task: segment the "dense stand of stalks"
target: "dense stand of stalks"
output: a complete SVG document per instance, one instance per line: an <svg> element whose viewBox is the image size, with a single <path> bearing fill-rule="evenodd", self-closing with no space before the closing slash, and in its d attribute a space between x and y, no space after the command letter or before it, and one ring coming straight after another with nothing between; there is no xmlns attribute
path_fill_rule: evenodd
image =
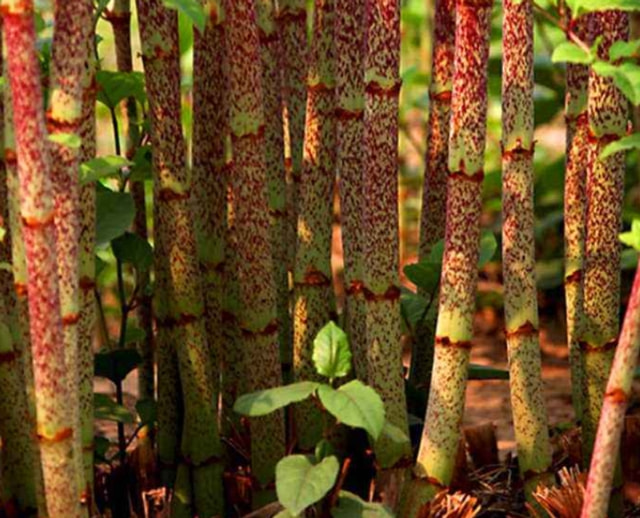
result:
<svg viewBox="0 0 640 518"><path fill-rule="evenodd" d="M504 294L506 335L509 361L511 401L520 473L525 481L528 495L547 477L551 462L547 412L543 392L538 327L538 314L535 269L534 210L533 202L534 106L533 97L534 79L533 5L531 1L504 0L502 95L503 232L502 251L505 290Z"/></svg>
<svg viewBox="0 0 640 518"><path fill-rule="evenodd" d="M625 135L628 117L628 102L610 79L602 77L591 71L589 79L588 106L589 136L589 164L586 181L586 233L583 290L584 324L580 334L580 344L584 374L583 411L583 464L588 467L603 398L617 340L619 325L620 284L620 245L618 238L622 223L621 219L625 161L623 154L619 153L603 159L599 155L607 144ZM628 14L618 11L607 11L593 14L590 19L593 33L603 36L598 50L600 57L606 57L613 42L627 39L629 27Z"/></svg>
<svg viewBox="0 0 640 518"><path fill-rule="evenodd" d="M159 0L137 2L152 127L154 194L154 217L156 264L156 285L164 298L156 308L157 325L162 327L177 357L184 415L180 441L181 460L178 470L173 505L175 515L197 514L201 516L212 516L223 512L221 444L218 433L216 395L204 318L204 300L200 278L190 198L192 189L189 185L181 127L180 67L179 60L177 14L165 8Z"/></svg>
<svg viewBox="0 0 640 518"><path fill-rule="evenodd" d="M583 319L583 287L582 282L584 263L585 219L586 201L585 190L588 155L588 128L587 103L589 67L585 65L568 64L566 74L565 114L567 131L566 142L566 164L564 198L564 247L565 275L564 279L567 323L567 342L569 350L573 407L578 421L582 420L582 360L578 342ZM588 29L587 18L583 16L574 22L574 30L577 36L584 40L588 40Z"/></svg>
<svg viewBox="0 0 640 518"><path fill-rule="evenodd" d="M631 397L631 390L640 347L640 266L636 272L623 326L607 384L587 481L584 503L581 518L598 518L606 516L619 454L620 440L623 429L626 410Z"/></svg>
<svg viewBox="0 0 640 518"><path fill-rule="evenodd" d="M362 213L363 199L361 195L363 178L361 149L364 125L364 55L363 50L365 1L359 0L344 0L336 3L336 91L337 95L336 122L336 140L337 148L336 167L339 178L339 186L342 242L344 254L344 274L346 290L346 298L344 312L347 332L353 353L355 370L358 377L367 380L366 369L365 308L364 295L361 289L362 283Z"/></svg>
<svg viewBox="0 0 640 518"><path fill-rule="evenodd" d="M226 52L229 62L229 90L230 128L234 162L230 167L230 184L233 212L233 250L238 286L238 303L237 323L242 333L241 340L244 375L248 392L280 385L282 380L278 343L277 298L271 245L265 143L265 129L259 37L254 8L254 0L229 0L224 3L226 16ZM264 417L252 419L250 424L252 473L255 482L254 493L255 504L259 504L265 489L267 494L273 480L275 463L284 454L285 432L282 411Z"/></svg>
<svg viewBox="0 0 640 518"><path fill-rule="evenodd" d="M451 95L454 59L455 29L455 0L437 0L435 9L433 39L432 64L432 77L429 91L430 107L427 129L424 183L423 188L419 254L421 259L427 258L434 244L444 238L445 228L448 164L448 141L451 106ZM433 311L429 312L417 330L412 355L410 379L416 386L425 386L428 390L433 364L434 347L433 343L438 304L432 304Z"/></svg>
<svg viewBox="0 0 640 518"><path fill-rule="evenodd" d="M422 504L451 482L460 435L459 427L462 416L472 335L472 328L477 278L477 267L480 231L481 191L486 133L487 77L491 0L456 0L456 43L452 98L451 129L449 143L449 167L446 227L434 366L426 419L411 490L406 501L406 516L416 516Z"/></svg>
<svg viewBox="0 0 640 518"><path fill-rule="evenodd" d="M81 506L77 491L78 475L74 458L74 422L67 379L56 261L53 188L51 178L51 164L47 146L39 67L36 51L36 37L33 22L33 5L31 1L19 2L6 1L1 4L5 30L11 91L21 93L12 97L20 190L20 210L23 226L28 274L28 292L31 345L33 357L36 411L36 430L43 468L47 515L51 518L81 516Z"/></svg>
<svg viewBox="0 0 640 518"><path fill-rule="evenodd" d="M298 227L297 249L294 273L294 378L298 380L313 379L317 376L312 359L313 343L316 335L328 321L333 308L333 293L331 263L331 251L333 203L333 190L335 178L335 46L334 23L335 13L333 0L317 0L315 5L313 42L310 56L311 62L308 80L306 122L303 163L298 194ZM312 449L322 436L322 416L312 401L299 404L295 415L298 444L302 450Z"/></svg>
<svg viewBox="0 0 640 518"><path fill-rule="evenodd" d="M402 361L401 339L400 290L398 286L398 100L400 88L399 68L400 46L400 3L396 0L368 0L366 4L365 27L365 98L363 144L363 171L362 194L363 198L363 291L366 302L366 324L367 380L378 392L384 401L387 419L404 432L408 432ZM383 468L380 479L385 499L392 503L397 499L405 472L403 468L411 452L409 441L401 445L402 454L395 464L390 466L388 457L391 449L399 447L382 437L375 446L378 460Z"/></svg>

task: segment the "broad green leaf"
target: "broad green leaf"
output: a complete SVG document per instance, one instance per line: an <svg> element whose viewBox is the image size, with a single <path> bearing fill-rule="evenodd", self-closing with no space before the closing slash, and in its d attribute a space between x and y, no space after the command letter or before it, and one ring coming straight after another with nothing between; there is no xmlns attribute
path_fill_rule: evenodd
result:
<svg viewBox="0 0 640 518"><path fill-rule="evenodd" d="M421 290L423 290L428 293L433 293L439 284L441 265L432 263L427 260L423 260L423 261L405 266L403 271L407 278Z"/></svg>
<svg viewBox="0 0 640 518"><path fill-rule="evenodd" d="M156 420L157 416L157 405L154 399L141 399L136 402L136 409L141 423L147 425L153 424Z"/></svg>
<svg viewBox="0 0 640 518"><path fill-rule="evenodd" d="M631 150L632 149L640 149L640 133L634 133L624 137L607 145L600 155L601 160L618 152Z"/></svg>
<svg viewBox="0 0 640 518"><path fill-rule="evenodd" d="M470 364L468 370L468 378L471 380L504 380L509 379L509 372L503 369L499 369L487 366L475 364Z"/></svg>
<svg viewBox="0 0 640 518"><path fill-rule="evenodd" d="M434 264L442 265L443 256L444 250L444 241L445 240L441 239L433 245L430 251L427 259L430 264Z"/></svg>
<svg viewBox="0 0 640 518"><path fill-rule="evenodd" d="M335 454L335 449L329 441L325 439L321 439L317 444L315 450L315 458L317 462L321 461L325 458Z"/></svg>
<svg viewBox="0 0 640 518"><path fill-rule="evenodd" d="M94 454L97 460L102 462L106 461L106 455L108 451L111 446L111 443L107 437L99 436L94 436Z"/></svg>
<svg viewBox="0 0 640 518"><path fill-rule="evenodd" d="M201 3L197 0L162 0L165 7L176 10L184 14L202 34L204 32L206 21L206 15Z"/></svg>
<svg viewBox="0 0 640 518"><path fill-rule="evenodd" d="M405 457L410 449L410 438L398 427L394 425L386 419L381 434L381 438L384 438L388 441L383 451L377 452L377 462L384 468L394 466L401 458Z"/></svg>
<svg viewBox="0 0 640 518"><path fill-rule="evenodd" d="M377 503L365 502L359 496L347 491L340 491L337 506L331 509L331 516L334 518L394 518L393 513L384 505Z"/></svg>
<svg viewBox="0 0 640 518"><path fill-rule="evenodd" d="M593 62L593 57L590 52L588 52L573 42L565 41L555 47L551 58L553 63L565 62L579 64L589 64Z"/></svg>
<svg viewBox="0 0 640 518"><path fill-rule="evenodd" d="M144 104L146 100L146 95L144 81L144 74L140 72L124 72L101 70L96 73L96 79L99 89L98 88L97 100L105 105L109 108L116 108L120 102L127 98L132 97L136 99L139 103Z"/></svg>
<svg viewBox="0 0 640 518"><path fill-rule="evenodd" d="M408 290L401 293L400 302L401 312L404 319L411 330L415 330L418 324L423 320L427 313L429 306L429 301L421 295L413 293Z"/></svg>
<svg viewBox="0 0 640 518"><path fill-rule="evenodd" d="M332 321L329 321L319 332L314 340L314 344L312 358L317 372L322 375L330 379L346 376L350 372L352 356L349 346L347 335L343 330Z"/></svg>
<svg viewBox="0 0 640 518"><path fill-rule="evenodd" d="M497 249L497 242L493 233L489 231L483 231L481 236L480 245L479 257L478 264L478 268L481 268L489 262L494 256Z"/></svg>
<svg viewBox="0 0 640 518"><path fill-rule="evenodd" d="M568 2L569 7L571 7L574 12L578 12L580 13L594 11L601 11L615 9L630 11L640 11L640 3L636 0L573 0L570 2L576 6L572 7Z"/></svg>
<svg viewBox="0 0 640 518"><path fill-rule="evenodd" d="M125 337L125 344L135 343L139 343L143 341L146 337L146 333L144 329L130 325L128 325L126 330Z"/></svg>
<svg viewBox="0 0 640 518"><path fill-rule="evenodd" d="M132 423L134 420L133 416L124 406L117 404L109 395L98 393L94 393L94 415L96 419L112 421L123 423Z"/></svg>
<svg viewBox="0 0 640 518"><path fill-rule="evenodd" d="M338 459L334 456L327 457L317 464L313 464L310 458L304 455L289 455L280 460L276 466L276 491L279 502L291 513L295 516L301 513L310 506L321 500L332 488L336 480L340 466Z"/></svg>
<svg viewBox="0 0 640 518"><path fill-rule="evenodd" d="M284 509L274 516L274 518L298 518L299 515L297 516L293 514L289 511L286 509Z"/></svg>
<svg viewBox="0 0 640 518"><path fill-rule="evenodd" d="M80 136L76 134L72 133L56 133L48 136L48 140L57 144L65 146L74 149L78 149L82 144L82 140Z"/></svg>
<svg viewBox="0 0 640 518"><path fill-rule="evenodd" d="M610 48L609 52L609 56L610 60L615 61L622 58L636 58L640 57L640 39L630 41L618 41L614 42Z"/></svg>
<svg viewBox="0 0 640 518"><path fill-rule="evenodd" d="M382 400L375 390L358 380L353 380L336 390L327 385L321 385L318 390L318 395L324 407L341 422L349 426L364 429L377 441L384 425L385 417L385 410Z"/></svg>
<svg viewBox="0 0 640 518"><path fill-rule="evenodd" d="M133 181L140 181L152 179L152 164L151 160L152 156L151 146L145 145L137 148L133 158L133 164L130 173L130 179Z"/></svg>
<svg viewBox="0 0 640 518"><path fill-rule="evenodd" d="M131 227L135 214L135 206L132 196L128 193L114 192L107 189L98 189L96 197L96 246L102 246L122 235Z"/></svg>
<svg viewBox="0 0 640 518"><path fill-rule="evenodd" d="M129 373L139 365L142 359L139 353L134 349L116 349L109 351L96 353L94 356L94 368L96 376L107 378L115 384L125 379Z"/></svg>
<svg viewBox="0 0 640 518"><path fill-rule="evenodd" d="M621 258L621 270L635 270L638 264L638 251L633 248L627 248L622 251Z"/></svg>
<svg viewBox="0 0 640 518"><path fill-rule="evenodd" d="M638 251L640 251L640 220L636 218L632 223L630 231L622 233L619 236L621 242L628 246L633 248Z"/></svg>
<svg viewBox="0 0 640 518"><path fill-rule="evenodd" d="M234 405L234 411L240 414L253 417L265 415L290 404L302 401L308 398L321 384L308 381L304 381L280 387L273 388L244 395L238 398Z"/></svg>
<svg viewBox="0 0 640 518"><path fill-rule="evenodd" d="M97 157L80 165L80 183L85 184L107 177L116 175L120 172L122 168L131 166L133 163L123 157L117 155Z"/></svg>
<svg viewBox="0 0 640 518"><path fill-rule="evenodd" d="M135 234L126 231L124 234L113 240L111 244L115 257L123 263L132 265L138 272L145 272L149 270L153 261L153 250L148 241Z"/></svg>

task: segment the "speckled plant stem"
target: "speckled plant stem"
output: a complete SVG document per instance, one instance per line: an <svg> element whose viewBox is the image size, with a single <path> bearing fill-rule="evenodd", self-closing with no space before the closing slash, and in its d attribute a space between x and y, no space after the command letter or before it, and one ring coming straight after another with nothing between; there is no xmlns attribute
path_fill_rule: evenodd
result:
<svg viewBox="0 0 640 518"><path fill-rule="evenodd" d="M33 355L38 440L43 468L47 510L50 518L81 517L81 507L75 483L78 479L73 444L75 431L67 377L56 260L53 191L50 175L51 170L42 105L39 67L37 57L32 2L5 0L1 5L5 28L11 90L21 94L13 97L13 107L20 187L20 212L22 217L28 272L28 290L31 344Z"/></svg>
<svg viewBox="0 0 640 518"><path fill-rule="evenodd" d="M411 490L405 502L406 516L416 516L421 506L443 488L450 484L459 442L470 351L472 344L480 228L481 194L486 136L487 80L491 0L456 0L456 46L452 98L451 129L449 143L449 165L447 213L434 367L426 419Z"/></svg>
<svg viewBox="0 0 640 518"><path fill-rule="evenodd" d="M33 416L28 403L24 364L22 352L25 345L20 343L23 336L19 322L19 309L16 304L13 274L8 270L1 270L0 275L0 384L3 388L3 395L0 399L0 435L2 439L1 477L4 481L4 490L0 495L8 496L21 516L29 517L37 514L37 506L35 485L36 477L34 451L35 444L32 440L32 430ZM0 263L12 264L11 232L9 213L9 196L7 180L7 168L4 157L0 162L0 232L4 235L0 241ZM4 102L0 97L0 142L4 142ZM2 68L2 60L0 56L0 71Z"/></svg>
<svg viewBox="0 0 640 518"><path fill-rule="evenodd" d="M631 294L618 344L607 385L590 466L581 518L600 518L606 516L619 454L620 440L624 425L625 412L631 397L631 387L633 382L634 372L640 350L640 266L636 272Z"/></svg>
<svg viewBox="0 0 640 518"><path fill-rule="evenodd" d="M400 42L400 5L398 0L366 0L365 101L364 122L363 177L363 290L366 302L367 380L380 394L385 404L387 420L407 433L408 428L401 353L401 320L399 303L398 268L398 166L397 156L398 136L398 98L400 89L399 66ZM389 466L387 457L390 449L399 447L382 438L375 446L376 454L383 469L380 478L384 499L391 503L398 499L394 493L401 486L407 460L411 453L410 443L403 444L404 454L394 466Z"/></svg>
<svg viewBox="0 0 640 518"><path fill-rule="evenodd" d="M284 157L284 132L282 113L282 104L281 35L276 25L274 0L255 0L257 21L259 29L265 121L265 135L267 178L269 189L269 205L271 216L271 239L275 278L277 290L277 297L281 359L285 373L291 371L292 326L290 314L290 300L288 271L289 257L293 243L288 242L289 234L286 200L287 190Z"/></svg>
<svg viewBox="0 0 640 518"><path fill-rule="evenodd" d="M185 159L185 148L182 136L181 121L180 73L177 12L164 8L160 0L138 0L137 4L152 128L153 159L156 284L162 298L156 310L158 327L163 327L176 352L184 410L184 417L181 440L181 463L178 472L187 468L192 486L193 504L192 513L201 516L214 516L223 513L221 445L219 438L214 383L205 327L203 294L201 285L190 197L191 193ZM174 512L185 513L184 509L175 511L181 504L180 498L174 498Z"/></svg>
<svg viewBox="0 0 640 518"><path fill-rule="evenodd" d="M337 91L336 132L337 157L336 166L339 177L339 187L341 218L341 227L344 256L344 272L346 288L346 305L344 310L347 332L351 346L356 374L361 379L366 380L366 340L365 303L362 288L362 216L363 198L362 194L363 174L362 144L364 124L364 49L362 44L365 31L364 18L365 0L343 0L336 3L336 87Z"/></svg>
<svg viewBox="0 0 640 518"><path fill-rule="evenodd" d="M534 210L533 186L534 122L533 91L534 87L533 66L534 51L533 30L533 5L531 0L504 0L503 41L502 99L503 229L502 250L504 277L505 330L509 361L511 401L520 473L525 481L526 497L541 483L550 476L548 472L551 462L547 412L543 392L538 327L537 293L535 275Z"/></svg>
<svg viewBox="0 0 640 518"><path fill-rule="evenodd" d="M419 254L421 259L427 258L434 244L444 238L445 228L448 164L448 139L451 108L451 95L454 59L455 27L455 0L437 0L435 10L433 51L432 56L432 77L429 91L430 107L427 130L424 184L423 188ZM416 331L415 344L412 352L411 371L411 382L417 386L429 387L434 355L434 337L437 311L431 311Z"/></svg>
<svg viewBox="0 0 640 518"><path fill-rule="evenodd" d="M74 439L77 480L79 498L86 504L86 485L82 460L82 446L79 393L80 371L82 367L93 370L93 364L81 365L78 336L79 306L79 253L80 217L78 172L79 162L79 149L51 142L50 149L55 210L54 217L60 300L66 358L68 390L76 433ZM51 85L49 106L46 116L49 135L68 134L77 135L82 121L83 87L85 68L89 48L86 42L90 37L93 26L92 22L93 4L90 0L56 2L51 63Z"/></svg>
<svg viewBox="0 0 640 518"><path fill-rule="evenodd" d="M585 195L586 173L588 166L588 128L587 103L589 67L584 65L568 64L566 71L565 117L567 130L566 145L566 166L564 196L564 246L565 274L564 278L567 326L567 336L571 373L573 407L578 421L582 420L582 381L583 375L582 360L578 343L580 327L584 321L583 308L583 287L582 282L584 263L585 219L586 201ZM583 16L572 22L574 31L583 40L588 39L587 18Z"/></svg>
<svg viewBox="0 0 640 518"><path fill-rule="evenodd" d="M279 385L282 379L278 351L277 291L273 276L273 263L271 247L265 143L265 128L258 26L255 19L254 0L227 0L224 5L227 16L227 53L229 61L230 126L234 160L230 168L230 186L233 203L233 250L238 282L238 306L237 322L242 334L241 338L248 392ZM257 505L263 490L273 482L275 464L284 454L285 441L283 413L277 412L264 417L252 419L250 425L252 474L256 483L254 497Z"/></svg>
<svg viewBox="0 0 640 518"><path fill-rule="evenodd" d="M583 415L583 464L588 467L604 394L619 331L620 280L620 244L617 238L621 228L621 215L625 161L624 154L619 153L601 160L598 156L607 144L625 135L628 117L628 102L610 79L600 77L592 71L589 78L588 106L590 163L587 173L586 198L586 231L584 277L584 326L581 332L580 345L584 370ZM629 23L628 14L616 11L593 13L590 22L593 26L592 33L604 37L598 51L601 57L606 57L612 42L628 38Z"/></svg>
<svg viewBox="0 0 640 518"><path fill-rule="evenodd" d="M334 27L335 13L333 0L316 0L314 12L314 29L313 42L310 56L311 62L307 83L307 105L303 163L298 194L298 232L294 279L294 379L299 380L309 380L318 378L312 360L313 342L319 330L329 321L333 303L333 294L331 264L331 244L333 216L333 191L336 161L335 142L336 132L335 117L335 40ZM295 415L296 435L300 449L311 450L322 436L323 428L322 415L312 401L297 405Z"/></svg>

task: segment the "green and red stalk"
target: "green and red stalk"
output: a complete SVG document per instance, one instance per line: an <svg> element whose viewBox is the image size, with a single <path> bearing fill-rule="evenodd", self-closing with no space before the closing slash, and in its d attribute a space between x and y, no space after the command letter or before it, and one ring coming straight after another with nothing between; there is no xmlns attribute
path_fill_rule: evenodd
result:
<svg viewBox="0 0 640 518"><path fill-rule="evenodd" d="M628 117L628 101L610 79L602 77L591 71L589 78L588 105L589 132L588 137L590 158L586 181L586 234L583 290L584 325L581 330L580 346L584 371L582 432L583 436L583 461L585 468L589 464L599 416L619 332L620 280L620 244L618 238L622 223L621 217L625 163L624 154L618 153L606 158L600 158L600 154L607 144L620 138L626 134ZM603 36L598 49L600 57L606 59L613 41L624 40L628 37L629 21L628 14L620 11L606 11L592 14L590 21L593 25L592 34Z"/></svg>
<svg viewBox="0 0 640 518"><path fill-rule="evenodd" d="M282 112L282 89L281 48L280 34L276 25L274 0L256 0L256 14L259 31L262 68L262 76L265 122L265 135L267 178L269 189L269 206L271 213L271 238L277 294L280 350L284 371L288 373L291 369L292 325L290 314L290 300L288 266L291 247L288 241L289 233L286 202L287 188L284 158L284 132Z"/></svg>
<svg viewBox="0 0 640 518"><path fill-rule="evenodd" d="M180 449L182 463L177 472L188 469L193 499L193 513L202 516L214 516L223 513L221 442L219 438L214 384L209 347L206 340L204 300L201 284L191 204L191 196L181 124L180 72L177 13L164 7L160 0L138 0L137 4L152 128L151 139L153 148L154 212L156 284L162 298L156 310L157 324L176 351L184 412ZM174 509L180 506L179 498L174 498Z"/></svg>
<svg viewBox="0 0 640 518"><path fill-rule="evenodd" d="M586 196L585 190L588 165L588 140L589 128L587 110L589 67L585 65L567 64L566 76L565 116L567 129L566 142L566 165L564 195L564 249L565 271L564 278L567 326L567 340L571 373L572 401L578 423L582 418L582 389L583 369L579 345L580 327L584 321L583 304L583 287L582 282L584 263ZM583 16L572 22L574 32L583 40L588 40L587 17Z"/></svg>
<svg viewBox="0 0 640 518"><path fill-rule="evenodd" d="M400 45L400 5L398 0L367 0L365 10L365 101L363 143L363 241L363 291L366 303L367 382L378 391L384 401L387 419L407 434L408 428L401 351L401 338L400 291L398 284L398 116L400 84L399 69ZM390 467L387 459L392 449L399 447L382 437L375 446L376 454L383 469L379 475L385 500L394 503L403 480L411 450L410 442L403 444L400 459Z"/></svg>
<svg viewBox="0 0 640 518"><path fill-rule="evenodd" d="M74 457L75 420L72 410L68 384L56 260L56 232L54 222L54 203L50 159L44 117L41 109L42 97L39 66L36 51L36 38L33 21L33 3L28 0L4 0L1 5L5 30L11 90L21 95L12 97L20 190L20 210L23 226L28 274L28 291L31 344L33 356L36 406L36 429L43 468L47 513L50 518L67 518L82 516L76 481L80 479Z"/></svg>
<svg viewBox="0 0 640 518"><path fill-rule="evenodd" d="M607 385L590 466L581 518L600 518L607 515L610 498L619 456L620 440L623 429L626 410L631 397L632 385L640 347L640 267L638 267L636 273L623 325Z"/></svg>
<svg viewBox="0 0 640 518"><path fill-rule="evenodd" d="M505 330L509 361L511 401L520 473L524 481L527 498L546 477L551 464L551 450L549 441L548 420L542 385L535 265L533 176L534 136L534 104L533 99L534 81L533 62L534 58L533 9L532 0L504 0L503 41L502 99L503 229L502 250L504 277Z"/></svg>
<svg viewBox="0 0 640 518"><path fill-rule="evenodd" d="M282 380L278 343L277 290L273 274L274 270L271 246L265 142L265 127L259 33L255 17L255 0L227 0L224 5L227 17L226 36L229 65L230 127L233 152L233 162L230 167L230 185L233 213L233 252L238 282L238 303L237 324L242 334L241 339L244 368L248 392L280 385ZM256 503L261 499L262 490L267 490L264 496L268 497L273 482L275 465L285 452L285 431L282 411L250 420L252 474L256 484L254 496Z"/></svg>
<svg viewBox="0 0 640 518"><path fill-rule="evenodd" d="M331 251L333 212L333 190L335 178L336 154L335 149L336 135L335 112L336 108L335 83L335 42L334 25L335 13L333 0L316 0L314 12L314 30L307 84L307 104L302 173L298 186L298 222L296 255L294 273L294 377L297 381L317 379L317 375L312 359L314 339L322 327L329 321L333 307L333 293L331 263ZM322 437L323 428L322 415L314 403L309 401L297 405L295 415L296 436L300 448L305 451L312 449Z"/></svg>
<svg viewBox="0 0 640 518"><path fill-rule="evenodd" d="M449 143L449 169L446 225L434 364L428 407L413 481L405 502L406 516L412 517L417 515L422 505L451 483L459 442L470 352L472 344L480 232L481 194L486 136L487 86L491 0L456 0L456 45L452 97L451 127Z"/></svg>
<svg viewBox="0 0 640 518"><path fill-rule="evenodd" d="M365 0L343 0L336 3L336 81L337 97L336 120L336 139L337 147L336 168L338 172L340 201L342 239L344 254L344 272L346 289L345 318L347 332L352 350L356 375L363 380L367 379L366 368L366 331L364 294L362 290L362 213L363 202L362 191L363 180L362 143L364 127L364 49L362 44L364 37L364 20Z"/></svg>
<svg viewBox="0 0 640 518"><path fill-rule="evenodd" d="M427 129L425 167L421 217L419 254L421 259L427 259L434 244L444 238L445 229L448 165L448 141L451 106L451 97L454 57L455 31L455 0L437 0L435 8L431 82L429 91L430 107ZM414 385L428 388L433 365L434 347L433 343L437 313L430 310L422 324L418 326L412 356L410 377Z"/></svg>

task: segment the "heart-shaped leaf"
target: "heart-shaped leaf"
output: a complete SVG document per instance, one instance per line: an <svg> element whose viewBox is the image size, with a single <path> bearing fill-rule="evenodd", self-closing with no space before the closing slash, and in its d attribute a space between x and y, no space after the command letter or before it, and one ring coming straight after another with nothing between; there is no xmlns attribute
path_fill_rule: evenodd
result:
<svg viewBox="0 0 640 518"><path fill-rule="evenodd" d="M351 365L352 355L350 350L346 333L332 321L322 328L315 338L312 358L317 372L322 375L331 379L346 376L351 369Z"/></svg>

